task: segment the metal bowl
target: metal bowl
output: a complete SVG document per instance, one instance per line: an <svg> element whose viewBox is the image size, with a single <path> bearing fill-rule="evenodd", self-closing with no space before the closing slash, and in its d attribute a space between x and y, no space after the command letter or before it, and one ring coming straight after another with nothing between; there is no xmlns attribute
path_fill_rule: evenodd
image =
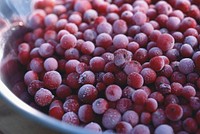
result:
<svg viewBox="0 0 200 134"><path fill-rule="evenodd" d="M82 128L77 126L73 126L62 122L47 115L33 108L22 101L12 93L10 89L16 81L11 79L20 71L18 66L20 66L18 63L15 53L13 51L13 43L12 43L16 38L20 38L28 29L24 27L22 22L18 22L10 26L5 26L0 32L0 59L1 63L0 82L0 101L4 101L6 105L10 107L15 111L22 115L26 119L24 120L29 120L33 126L38 125L37 130L35 129L30 129L31 133L35 133L40 132L45 129L45 132L48 132L49 134L56 133L70 134L74 133L81 134L86 134L90 133L89 131L85 130ZM22 133L20 132L14 132L17 133ZM17 120L16 123L18 122Z"/></svg>
<svg viewBox="0 0 200 134"><path fill-rule="evenodd" d="M14 11L14 9L13 4L11 8L9 8L10 6L5 2L9 2L13 0L0 0L1 1L0 12L0 64L1 62L0 71L0 102L6 103L4 104L9 107L20 116L24 118L24 122L20 121L21 120L16 121L16 125L20 125L18 126L19 128L22 122L24 126L24 128L28 129L30 134L41 133L45 133L52 134L56 133L69 134L86 134L93 133L89 131L77 126L73 126L60 121L49 116L33 108L22 101L16 96L10 90L15 83L16 83L16 79L15 78L13 79L16 75L18 73L24 69L18 69L22 67L18 63L15 52L12 50L16 49L13 44L13 40L14 41L24 35L24 33L30 30L25 27L23 22L8 23L10 18L14 13L19 13L16 15L21 15L26 12L23 11L25 10L21 10L22 13ZM19 0L18 4L22 3L25 4L25 3L30 7L30 0L26 0L26 2L23 0ZM14 132L10 132L15 134L20 133L25 133L21 131L14 130ZM31 126L34 126L31 128L27 128ZM0 133L4 133L1 130L0 131ZM4 19L1 19L3 15ZM22 15L27 15L28 14L24 14ZM22 19L23 21L23 17L21 17ZM30 8L27 8L28 9L30 10ZM15 122L15 120L12 121Z"/></svg>

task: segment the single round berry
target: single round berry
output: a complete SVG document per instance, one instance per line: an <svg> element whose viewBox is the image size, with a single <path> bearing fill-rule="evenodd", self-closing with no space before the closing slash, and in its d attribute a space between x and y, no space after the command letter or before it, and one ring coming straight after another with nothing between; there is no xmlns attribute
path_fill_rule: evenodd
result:
<svg viewBox="0 0 200 134"><path fill-rule="evenodd" d="M149 129L146 125L140 124L137 125L132 129L130 133L133 134L150 134L150 130Z"/></svg>
<svg viewBox="0 0 200 134"><path fill-rule="evenodd" d="M105 33L112 34L112 25L110 23L106 22L104 22L100 23L97 27L97 33L102 34L100 33Z"/></svg>
<svg viewBox="0 0 200 134"><path fill-rule="evenodd" d="M112 44L112 38L109 34L105 33L103 33L99 34L96 38L96 46L105 48L105 49L110 47Z"/></svg>
<svg viewBox="0 0 200 134"><path fill-rule="evenodd" d="M84 103L92 103L97 97L98 93L97 89L92 85L90 84L86 84L84 85L79 89L78 94L78 98Z"/></svg>
<svg viewBox="0 0 200 134"><path fill-rule="evenodd" d="M188 74L193 72L195 67L195 65L192 59L188 58L184 58L180 60L179 65L178 67L180 72L184 74Z"/></svg>
<svg viewBox="0 0 200 134"><path fill-rule="evenodd" d="M46 71L53 71L57 69L58 67L58 63L56 59L51 57L49 58L47 58L44 62L44 67Z"/></svg>
<svg viewBox="0 0 200 134"><path fill-rule="evenodd" d="M41 81L37 80L33 80L28 86L28 93L33 96L35 95L35 94L39 89L44 87L44 83Z"/></svg>
<svg viewBox="0 0 200 134"><path fill-rule="evenodd" d="M126 74L128 75L133 72L140 73L141 69L142 71L142 67L141 64L137 61L133 60L129 62L127 62L125 63L124 68L125 69L123 69Z"/></svg>
<svg viewBox="0 0 200 134"><path fill-rule="evenodd" d="M152 98L148 98L145 103L145 107L146 111L150 112L154 112L158 107L158 104L156 100Z"/></svg>
<svg viewBox="0 0 200 134"><path fill-rule="evenodd" d="M154 71L158 71L162 70L165 64L165 63L164 59L160 56L157 56L153 57L150 61L150 66Z"/></svg>
<svg viewBox="0 0 200 134"><path fill-rule="evenodd" d="M152 122L154 126L155 127L156 127L163 124L167 123L167 118L163 109L160 108L158 109L154 112L152 114Z"/></svg>
<svg viewBox="0 0 200 134"><path fill-rule="evenodd" d="M157 46L163 51L166 51L172 49L174 46L174 42L175 42L173 37L169 34L165 33L166 34L161 34L158 38L156 44L157 42Z"/></svg>
<svg viewBox="0 0 200 134"><path fill-rule="evenodd" d="M140 89L136 90L132 95L132 100L135 104L144 105L147 100L148 95L147 94L144 90Z"/></svg>
<svg viewBox="0 0 200 134"><path fill-rule="evenodd" d="M125 98L121 98L121 99L117 101L116 105L116 109L121 113L127 112L126 111L131 109L132 107L132 103L131 99Z"/></svg>
<svg viewBox="0 0 200 134"><path fill-rule="evenodd" d="M168 119L172 121L177 121L181 119L183 115L183 110L181 106L177 104L171 104L167 105L167 106L165 110L165 113Z"/></svg>
<svg viewBox="0 0 200 134"><path fill-rule="evenodd" d="M115 65L121 67L119 66L123 66L126 62L130 62L132 58L132 53L129 51L125 49L119 49L115 51L114 54L114 61Z"/></svg>
<svg viewBox="0 0 200 134"><path fill-rule="evenodd" d="M140 116L140 122L143 124L147 125L151 122L152 118L152 117L151 113L146 112L142 112Z"/></svg>
<svg viewBox="0 0 200 134"><path fill-rule="evenodd" d="M94 42L88 41L87 41L83 43L81 47L81 51L84 55L85 54L89 55L93 53L95 49L95 47L93 43Z"/></svg>
<svg viewBox="0 0 200 134"><path fill-rule="evenodd" d="M83 128L90 130L94 132L102 132L102 130L101 126L97 123L92 122L88 124Z"/></svg>
<svg viewBox="0 0 200 134"><path fill-rule="evenodd" d="M101 98L96 99L92 104L92 107L93 111L97 114L103 114L109 107L108 103L105 99Z"/></svg>
<svg viewBox="0 0 200 134"><path fill-rule="evenodd" d="M38 105L43 107L49 105L54 97L51 92L47 89L43 88L40 88L36 93L34 97L35 101Z"/></svg>
<svg viewBox="0 0 200 134"><path fill-rule="evenodd" d="M135 88L139 88L144 84L144 80L142 76L143 75L138 74L140 73L133 72L132 73L128 75L127 80L127 84L132 87Z"/></svg>
<svg viewBox="0 0 200 134"><path fill-rule="evenodd" d="M89 65L92 71L96 72L100 72L104 70L105 62L105 60L101 57L94 57L90 60Z"/></svg>
<svg viewBox="0 0 200 134"><path fill-rule="evenodd" d="M129 42L128 39L125 35L121 34L116 34L118 35L114 36L113 41L113 45L114 45L116 49L121 49L126 48Z"/></svg>
<svg viewBox="0 0 200 134"><path fill-rule="evenodd" d="M125 21L121 19L117 20L113 23L113 29L114 33L119 34L125 34L126 33L128 28L127 29L127 25Z"/></svg>
<svg viewBox="0 0 200 134"><path fill-rule="evenodd" d="M59 98L64 100L66 97L71 95L71 91L72 92L70 87L66 85L62 84L56 89L56 94L58 98L59 96Z"/></svg>
<svg viewBox="0 0 200 134"><path fill-rule="evenodd" d="M109 109L103 114L102 121L103 126L108 129L112 129L116 127L115 126L121 121L121 114L116 110L111 108Z"/></svg>
<svg viewBox="0 0 200 134"><path fill-rule="evenodd" d="M173 134L174 132L172 127L166 124L163 124L161 125L156 128L154 133L157 134L162 134L160 133L165 134Z"/></svg>
<svg viewBox="0 0 200 134"><path fill-rule="evenodd" d="M132 126L130 125L131 124L124 121L122 121L118 123L115 128L116 128L116 132L119 133L130 133L130 132L132 128Z"/></svg>
<svg viewBox="0 0 200 134"><path fill-rule="evenodd" d="M62 118L62 121L66 123L72 125L76 125L77 127L80 123L79 119L76 113L72 112L68 112L64 114Z"/></svg>
<svg viewBox="0 0 200 134"><path fill-rule="evenodd" d="M44 62L42 58L33 58L30 63L30 66L31 70L35 71L33 72L41 73L44 69L43 64Z"/></svg>
<svg viewBox="0 0 200 134"><path fill-rule="evenodd" d="M189 133L195 133L197 131L198 127L196 120L190 117L188 118L186 118L183 122L183 126L184 130L188 132Z"/></svg>
<svg viewBox="0 0 200 134"><path fill-rule="evenodd" d="M153 69L149 68L146 68L142 69L142 71L140 73L142 76L144 80L145 85L146 84L149 84L155 82L157 75L156 77L156 73Z"/></svg>
<svg viewBox="0 0 200 134"><path fill-rule="evenodd" d="M122 95L122 90L119 86L115 85L109 85L106 89L105 94L107 99L111 101L116 101L120 99Z"/></svg>
<svg viewBox="0 0 200 134"><path fill-rule="evenodd" d="M24 77L24 81L26 85L29 85L32 81L37 80L39 79L38 74L36 72L32 71L29 71L25 73Z"/></svg>
<svg viewBox="0 0 200 134"><path fill-rule="evenodd" d="M62 79L60 73L56 71L49 71L45 73L43 79L43 80L45 87L51 90L58 88L62 81Z"/></svg>
<svg viewBox="0 0 200 134"><path fill-rule="evenodd" d="M49 107L49 114L50 116L55 118L61 120L63 115L64 115L64 111L62 107L63 103L62 105L62 101L58 100L54 100L54 102L53 100Z"/></svg>
<svg viewBox="0 0 200 134"><path fill-rule="evenodd" d="M194 87L190 86L184 86L181 92L181 95L187 99L191 98L189 97L194 97L196 95L196 91Z"/></svg>
<svg viewBox="0 0 200 134"><path fill-rule="evenodd" d="M66 112L72 112L77 113L80 106L78 101L75 99L66 99L66 100L63 104L63 110Z"/></svg>
<svg viewBox="0 0 200 134"><path fill-rule="evenodd" d="M39 51L40 56L44 57L45 58L52 56L54 52L54 47L49 43L43 43L39 48L38 53Z"/></svg>
<svg viewBox="0 0 200 134"><path fill-rule="evenodd" d="M85 123L88 123L94 120L94 115L95 117L93 110L92 111L92 106L87 104L85 104L81 106L80 107L78 111L78 116L80 120L81 121Z"/></svg>
<svg viewBox="0 0 200 134"><path fill-rule="evenodd" d="M65 36L64 34L60 40L60 44L63 49L75 48L74 47L76 46L77 40L75 36L71 34L65 34Z"/></svg>

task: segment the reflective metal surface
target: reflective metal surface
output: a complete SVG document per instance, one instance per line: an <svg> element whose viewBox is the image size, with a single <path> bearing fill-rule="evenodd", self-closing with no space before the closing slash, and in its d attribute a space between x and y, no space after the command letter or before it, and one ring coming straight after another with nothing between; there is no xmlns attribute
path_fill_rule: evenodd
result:
<svg viewBox="0 0 200 134"><path fill-rule="evenodd" d="M16 46L14 44L13 46L13 41L22 36L25 32L29 30L30 29L25 28L23 22L16 22L11 24L10 19L15 15L23 19L25 19L21 16L25 16L29 13L28 8L30 11L30 0L18 0L20 1L13 0L0 0L0 36L0 72L0 101L3 101L11 108L33 123L33 125L38 123L40 127L39 127L37 131L27 127L32 132L38 132L38 130L44 129L49 129L49 132L55 133L70 134L88 134L92 132L87 131L80 127L76 126L69 125L53 118L35 109L34 109L22 101L11 92L10 90L13 85L16 81L12 78L18 73L23 70L23 67L18 64L17 58L16 54L14 50ZM22 67L21 71L18 69ZM11 3L14 1L15 3L16 4ZM13 132L16 133L21 133L19 132Z"/></svg>
<svg viewBox="0 0 200 134"><path fill-rule="evenodd" d="M91 132L89 132L80 127L72 126L55 119L50 117L51 116L46 115L39 111L34 109L22 101L17 97L9 90L14 82L13 80L12 82L12 77L20 70L16 70L17 68L12 64L12 67L8 64L13 63L17 62L16 56L14 52L13 51L12 41L16 39L14 38L19 38L24 32L28 30L29 29L24 28L23 24L21 23L17 23L13 26L8 28L4 27L9 30L3 30L1 31L0 40L0 59L1 63L0 82L0 99L4 101L7 105L23 116L27 118L27 120L29 120L33 121L33 125L35 123L42 125L40 129L43 129L43 127L49 128L53 132L58 133L69 134L67 133L73 134L71 133L83 134L87 134ZM35 130L30 130L33 131Z"/></svg>

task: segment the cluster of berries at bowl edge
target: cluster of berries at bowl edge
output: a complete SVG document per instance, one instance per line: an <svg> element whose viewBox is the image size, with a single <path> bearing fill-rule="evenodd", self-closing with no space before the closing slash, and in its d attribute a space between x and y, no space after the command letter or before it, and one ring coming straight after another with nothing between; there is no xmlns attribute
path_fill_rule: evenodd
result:
<svg viewBox="0 0 200 134"><path fill-rule="evenodd" d="M199 0L168 0L164 1L148 0L40 0L35 2L33 6L34 10L27 18L27 26L33 30L28 32L14 44L17 46L16 52L18 61L22 64L26 71L24 74L18 74L18 82L13 86L12 90L17 96L30 105L53 117L69 124L78 126L98 132L105 132L131 134L171 134L175 133L179 134L200 133L200 34L200 25L197 24L200 20Z"/></svg>

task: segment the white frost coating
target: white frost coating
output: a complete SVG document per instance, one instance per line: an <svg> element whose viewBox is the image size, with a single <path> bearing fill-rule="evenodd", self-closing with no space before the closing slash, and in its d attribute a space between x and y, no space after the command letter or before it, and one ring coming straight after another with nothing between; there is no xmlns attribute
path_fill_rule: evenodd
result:
<svg viewBox="0 0 200 134"><path fill-rule="evenodd" d="M161 124L163 125L158 126L155 130L154 134L174 134L172 127L166 124Z"/></svg>

